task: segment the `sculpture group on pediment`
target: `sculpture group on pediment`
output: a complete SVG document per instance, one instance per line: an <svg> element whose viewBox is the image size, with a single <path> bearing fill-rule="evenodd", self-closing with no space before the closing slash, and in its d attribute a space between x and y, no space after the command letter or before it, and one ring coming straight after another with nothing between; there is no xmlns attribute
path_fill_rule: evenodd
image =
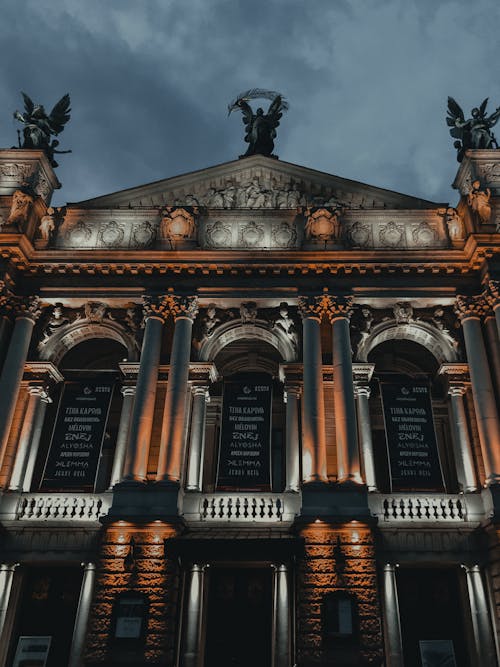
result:
<svg viewBox="0 0 500 667"><path fill-rule="evenodd" d="M6 224L12 225L16 225L21 228L27 223L32 209L33 201L33 197L29 194L21 190L17 190L13 193L10 213Z"/></svg>
<svg viewBox="0 0 500 667"><path fill-rule="evenodd" d="M167 193L165 198L172 206L183 207L205 207L213 209L286 209L295 210L308 205L333 207L338 208L339 202L331 192L318 192L314 194L308 193L300 183L292 180L287 183L280 184L277 179L271 177L267 178L252 176L238 184L229 179L222 187L213 184L202 193L188 193L181 195Z"/></svg>
<svg viewBox="0 0 500 667"><path fill-rule="evenodd" d="M472 187L467 199L469 206L478 218L478 222L482 224L487 224L490 222L492 210L490 202L491 192L489 188L482 190L481 187L480 181L477 180L472 183Z"/></svg>

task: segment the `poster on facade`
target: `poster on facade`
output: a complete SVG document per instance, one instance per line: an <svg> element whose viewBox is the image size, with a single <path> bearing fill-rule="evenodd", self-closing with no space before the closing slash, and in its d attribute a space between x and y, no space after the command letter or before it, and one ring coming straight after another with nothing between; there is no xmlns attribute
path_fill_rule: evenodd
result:
<svg viewBox="0 0 500 667"><path fill-rule="evenodd" d="M381 382L381 390L384 412L385 428L391 476L392 491L417 490L429 490L442 491L444 487L435 432L429 383L408 379L408 382Z"/></svg>
<svg viewBox="0 0 500 667"><path fill-rule="evenodd" d="M218 467L217 486L218 490L247 489L270 490L271 482L270 447L272 388L271 376L264 374L243 374L224 383L221 430Z"/></svg>
<svg viewBox="0 0 500 667"><path fill-rule="evenodd" d="M94 487L102 445L104 437L114 385L108 381L90 383L70 382L65 384L60 401L48 456L40 488L44 490L73 489L92 491Z"/></svg>
<svg viewBox="0 0 500 667"><path fill-rule="evenodd" d="M420 640L419 644L422 664L422 667L456 667L454 649L452 640L446 639L448 640Z"/></svg>
<svg viewBox="0 0 500 667"><path fill-rule="evenodd" d="M13 663L13 667L45 667L49 653L52 636L21 636L19 639Z"/></svg>

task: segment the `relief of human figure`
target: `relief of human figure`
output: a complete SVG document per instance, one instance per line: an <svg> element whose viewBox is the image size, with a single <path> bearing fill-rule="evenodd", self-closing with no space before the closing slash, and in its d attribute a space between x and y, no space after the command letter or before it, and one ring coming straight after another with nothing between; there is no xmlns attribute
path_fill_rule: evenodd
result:
<svg viewBox="0 0 500 667"><path fill-rule="evenodd" d="M445 220L447 225L450 238L453 241L463 240L465 237L465 229L463 221L458 212L455 208L449 207L446 211L446 215Z"/></svg>
<svg viewBox="0 0 500 667"><path fill-rule="evenodd" d="M472 189L468 196L468 204L473 212L476 214L481 224L487 224L490 222L492 210L490 203L491 193L490 189L481 190L480 181L477 180L472 183Z"/></svg>
<svg viewBox="0 0 500 667"><path fill-rule="evenodd" d="M55 230L54 215L54 208L50 207L47 210L45 215L40 219L39 229L42 239L48 243L50 242L52 234Z"/></svg>

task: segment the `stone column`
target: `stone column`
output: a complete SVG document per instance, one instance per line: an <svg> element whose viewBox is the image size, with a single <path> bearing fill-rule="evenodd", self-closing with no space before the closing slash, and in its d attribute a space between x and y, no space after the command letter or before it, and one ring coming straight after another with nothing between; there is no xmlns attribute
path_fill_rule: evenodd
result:
<svg viewBox="0 0 500 667"><path fill-rule="evenodd" d="M204 566L197 564L193 564L188 574L188 587L187 606L185 618L185 635L184 648L181 657L181 667L200 667L202 655L201 636L204 595Z"/></svg>
<svg viewBox="0 0 500 667"><path fill-rule="evenodd" d="M149 451L153 420L164 321L168 313L168 297L144 297L144 303L145 331L143 340L135 400L133 405L129 436L129 441L124 471L123 475L125 480L141 482L146 480Z"/></svg>
<svg viewBox="0 0 500 667"><path fill-rule="evenodd" d="M186 482L186 488L188 491L201 492L202 488L203 466L205 443L206 415L206 407L209 400L209 396L208 389L203 386L193 386L192 391L191 429L190 436L188 464Z"/></svg>
<svg viewBox="0 0 500 667"><path fill-rule="evenodd" d="M188 390L189 367L191 348L192 325L198 311L197 297L184 297L170 296L170 307L175 320L175 324L163 417L163 422L157 473L157 481L167 482L177 484L180 480L184 446L185 424Z"/></svg>
<svg viewBox="0 0 500 667"><path fill-rule="evenodd" d="M455 458L457 469L457 477L461 490L465 492L471 492L477 490L477 483L472 448L464 402L464 397L470 384L467 364L453 363L441 364L438 373L446 376L447 381L448 394L450 397L449 406L450 424Z"/></svg>
<svg viewBox="0 0 500 667"><path fill-rule="evenodd" d="M290 667L291 653L290 610L290 598L288 568L285 564L281 564L275 567L274 574L275 581L274 586L274 659L273 663L274 667Z"/></svg>
<svg viewBox="0 0 500 667"><path fill-rule="evenodd" d="M469 596L476 652L477 656L477 664L483 667L495 667L498 665L492 627L488 609L488 602L486 590L483 580L482 574L478 565L474 565L471 567L465 567L467 578L467 585Z"/></svg>
<svg viewBox="0 0 500 667"><path fill-rule="evenodd" d="M135 396L136 386L122 386L121 391L123 398L115 449L112 469L110 483L110 488L122 481L130 429L132 412Z"/></svg>
<svg viewBox="0 0 500 667"><path fill-rule="evenodd" d="M500 339L500 280L489 280L487 285L486 294L486 298L488 302L494 313L496 321L497 327L497 332Z"/></svg>
<svg viewBox="0 0 500 667"><path fill-rule="evenodd" d="M286 451L285 455L286 467L286 491L298 492L300 488L300 447L299 418L301 387L296 385L286 385L284 396L286 401Z"/></svg>
<svg viewBox="0 0 500 667"><path fill-rule="evenodd" d="M89 615L95 582L96 569L94 563L84 563L84 571L81 589L75 622L69 659L68 667L81 667L85 642L85 638Z"/></svg>
<svg viewBox="0 0 500 667"><path fill-rule="evenodd" d="M500 397L500 341L497 326L497 321L491 310L486 316L484 322L484 330L488 353L488 358L490 359L491 363L492 380L497 393L496 392L497 397ZM500 308L496 310L500 313Z"/></svg>
<svg viewBox="0 0 500 667"><path fill-rule="evenodd" d="M496 484L500 482L500 427L491 377L482 334L480 317L484 314L485 304L483 297L471 297L457 296L456 310L462 324L470 375L479 436L486 478L486 485Z"/></svg>
<svg viewBox="0 0 500 667"><path fill-rule="evenodd" d="M391 564L385 564L383 574L383 593L385 648L387 667L404 667L400 618L399 613L399 608L395 570L395 565Z"/></svg>
<svg viewBox="0 0 500 667"><path fill-rule="evenodd" d="M352 311L352 297L330 297L328 311L329 318L332 325L333 339L334 402L336 440L337 450L338 482L347 481L361 483L361 478L354 394L351 344L350 339L350 318Z"/></svg>
<svg viewBox="0 0 500 667"><path fill-rule="evenodd" d="M299 297L299 309L303 322L303 434L302 469L304 482L327 482L325 418L322 366L320 325L325 308L325 297L320 296L314 297Z"/></svg>
<svg viewBox="0 0 500 667"><path fill-rule="evenodd" d="M372 364L353 364L354 392L356 402L357 414L358 433L364 471L365 482L369 491L377 491L371 424L369 407L370 389L369 385L375 366Z"/></svg>
<svg viewBox="0 0 500 667"><path fill-rule="evenodd" d="M0 468L1 468L7 447L9 435L17 401L34 325L41 312L40 301L38 297L30 297L26 299L17 299L12 302L16 312L15 324L0 378L0 394L3 398L0 402Z"/></svg>
<svg viewBox="0 0 500 667"><path fill-rule="evenodd" d="M5 308L7 301L7 297L2 295L2 285L3 281L0 281L0 372L6 356L8 345L12 330L12 324L8 312Z"/></svg>
<svg viewBox="0 0 500 667"><path fill-rule="evenodd" d="M6 645L8 639L5 635L5 627L11 594L14 575L15 570L18 564L12 564L4 563L0 565L0 645Z"/></svg>
<svg viewBox="0 0 500 667"><path fill-rule="evenodd" d="M33 472L36 461L47 406L51 401L48 392L48 387L43 385L32 385L28 387L29 397L17 448L9 488L14 491L23 491L27 492L30 490Z"/></svg>

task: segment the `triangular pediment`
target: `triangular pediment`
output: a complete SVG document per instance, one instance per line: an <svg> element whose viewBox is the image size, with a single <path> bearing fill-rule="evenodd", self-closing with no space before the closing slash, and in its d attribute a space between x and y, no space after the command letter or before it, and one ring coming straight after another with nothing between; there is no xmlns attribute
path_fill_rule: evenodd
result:
<svg viewBox="0 0 500 667"><path fill-rule="evenodd" d="M102 196L76 203L71 206L88 209L103 209L178 206L201 206L217 209L247 208L292 209L301 206L314 206L318 205L339 206L349 209L426 209L435 208L438 204L415 197L380 188L260 155L256 155Z"/></svg>

